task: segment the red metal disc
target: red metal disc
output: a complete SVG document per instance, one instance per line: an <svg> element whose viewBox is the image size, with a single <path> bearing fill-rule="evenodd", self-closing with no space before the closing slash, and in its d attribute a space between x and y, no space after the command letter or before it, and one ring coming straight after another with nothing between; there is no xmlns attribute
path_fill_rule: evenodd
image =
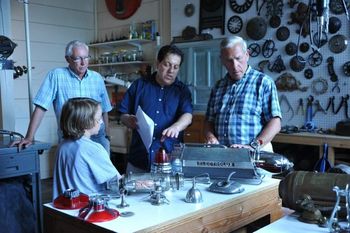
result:
<svg viewBox="0 0 350 233"><path fill-rule="evenodd" d="M81 193L80 194L78 197L74 198L68 198L66 197L62 194L54 200L53 204L55 208L62 209L79 209L89 204L89 196L85 194Z"/></svg>
<svg viewBox="0 0 350 233"><path fill-rule="evenodd" d="M141 0L105 0L106 5L111 15L118 19L126 19L130 17L134 14L141 4Z"/></svg>
<svg viewBox="0 0 350 233"><path fill-rule="evenodd" d="M120 214L117 210L111 209L105 209L102 211L95 211L90 214L86 220L86 221L91 222L103 222L112 220L117 218Z"/></svg>

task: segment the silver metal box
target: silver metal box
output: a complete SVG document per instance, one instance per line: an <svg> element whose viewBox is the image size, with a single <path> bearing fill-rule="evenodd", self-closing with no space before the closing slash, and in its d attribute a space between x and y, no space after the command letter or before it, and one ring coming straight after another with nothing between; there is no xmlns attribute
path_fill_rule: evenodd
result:
<svg viewBox="0 0 350 233"><path fill-rule="evenodd" d="M226 179L232 172L236 173L231 177L232 179L261 180L252 161L251 157L251 153L249 149L241 148L229 148L219 145L197 144L184 144L182 151L181 157L183 165L183 172L185 177L193 177L204 173L208 173L211 179Z"/></svg>

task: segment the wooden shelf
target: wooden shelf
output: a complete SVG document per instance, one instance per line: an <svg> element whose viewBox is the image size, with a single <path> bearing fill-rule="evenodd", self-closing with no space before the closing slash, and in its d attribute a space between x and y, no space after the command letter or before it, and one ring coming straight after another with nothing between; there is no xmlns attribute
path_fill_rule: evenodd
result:
<svg viewBox="0 0 350 233"><path fill-rule="evenodd" d="M116 66L131 65L135 65L148 64L152 64L152 62L150 61L130 61L128 62L123 62L107 63L91 64L89 64L89 67L94 67L111 66Z"/></svg>
<svg viewBox="0 0 350 233"><path fill-rule="evenodd" d="M89 44L88 46L90 47L94 47L99 48L97 47L104 48L102 47L108 48L122 46L128 45L138 47L143 44L155 42L151 40L139 39L131 39L129 40L121 40L113 41L98 43Z"/></svg>

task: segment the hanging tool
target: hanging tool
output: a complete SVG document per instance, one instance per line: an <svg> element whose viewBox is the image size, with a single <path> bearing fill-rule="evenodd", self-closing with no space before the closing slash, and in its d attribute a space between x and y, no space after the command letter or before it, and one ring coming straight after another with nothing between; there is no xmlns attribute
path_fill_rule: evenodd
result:
<svg viewBox="0 0 350 233"><path fill-rule="evenodd" d="M331 56L327 58L327 66L328 72L330 76L330 80L333 82L334 82L338 81L338 77L335 72L334 67L334 58L335 57Z"/></svg>
<svg viewBox="0 0 350 233"><path fill-rule="evenodd" d="M314 98L311 94L307 99L306 117L306 120L304 125L303 128L310 132L317 128L312 120L313 114L312 107L314 99Z"/></svg>
<svg viewBox="0 0 350 233"><path fill-rule="evenodd" d="M339 81L336 81L335 84L332 89L332 92L340 93Z"/></svg>
<svg viewBox="0 0 350 233"><path fill-rule="evenodd" d="M324 173L325 172L332 167L328 159L328 144L326 143L324 144L323 145L323 154L322 158L319 159L315 165L314 170L320 172Z"/></svg>
<svg viewBox="0 0 350 233"><path fill-rule="evenodd" d="M326 109L327 112L329 109L329 108L333 108L332 109L333 114L337 114L335 112L335 105L334 104L335 96L331 96L333 97L329 97L329 99Z"/></svg>
<svg viewBox="0 0 350 233"><path fill-rule="evenodd" d="M288 108L286 112L286 113L291 112L291 115L289 119L287 120L290 121L294 116L294 111L290 103L287 98L283 93L280 97L280 104L281 106L283 102L286 102Z"/></svg>
<svg viewBox="0 0 350 233"><path fill-rule="evenodd" d="M347 8L347 4L346 4L345 0L342 0L343 7L348 21L350 21L350 16Z"/></svg>
<svg viewBox="0 0 350 233"><path fill-rule="evenodd" d="M316 4L316 12L317 24L318 26L317 31L319 39L320 42L322 38L322 33L325 32L327 33L328 31L329 5L329 0L319 0L315 2Z"/></svg>
<svg viewBox="0 0 350 233"><path fill-rule="evenodd" d="M298 114L300 110L302 116L303 115L305 114L304 106L302 97L301 99L300 97L298 105L296 112L296 114Z"/></svg>
<svg viewBox="0 0 350 233"><path fill-rule="evenodd" d="M323 112L324 114L328 114L327 113L324 108L323 109L319 101L320 100L316 100L315 103L316 108L314 112L313 113L313 118L315 116L317 112Z"/></svg>
<svg viewBox="0 0 350 233"><path fill-rule="evenodd" d="M338 107L335 112L335 114L339 114L338 113L343 106L344 106L345 112L346 119L347 118L349 118L348 111L348 101L350 97L348 93L346 96L342 96L342 99Z"/></svg>

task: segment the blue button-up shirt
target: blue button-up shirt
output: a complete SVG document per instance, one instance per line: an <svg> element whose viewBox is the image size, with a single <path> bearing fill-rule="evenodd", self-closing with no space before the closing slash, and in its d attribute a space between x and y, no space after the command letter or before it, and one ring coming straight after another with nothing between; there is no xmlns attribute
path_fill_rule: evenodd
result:
<svg viewBox="0 0 350 233"><path fill-rule="evenodd" d="M103 113L111 111L112 107L108 95L102 76L98 73L89 69L81 80L68 66L63 68L58 68L54 69L48 73L34 99L33 103L47 110L50 108L52 103L54 108L58 127L60 124L60 117L63 105L68 99L78 97L88 97L100 102ZM99 134L92 137L104 137L105 133L105 127L103 123L100 129ZM61 137L61 133L59 129L58 130L59 139Z"/></svg>
<svg viewBox="0 0 350 233"><path fill-rule="evenodd" d="M127 90L118 110L122 113L125 113L135 115L137 111L138 106L153 120L155 124L153 137L153 141L149 150L146 149L137 131L134 130L130 147L129 160L133 165L143 169L149 169L151 164L154 160L155 154L161 146L165 148L168 153L172 151L174 143L175 143L182 139L173 139L167 138L163 144L161 145L160 139L162 135L162 131L170 126L178 120L180 116L186 113L192 113L193 110L191 94L187 86L176 78L175 82L171 85L162 87L155 81L156 72L150 78L141 78L133 82L129 89Z"/></svg>
<svg viewBox="0 0 350 233"><path fill-rule="evenodd" d="M275 117L281 117L281 112L279 103L277 90L274 81L268 76L260 72L255 70L249 66L243 77L238 81L233 81L228 74L217 82L211 93L206 114L206 119L214 124L215 134L221 144L228 146L232 144L249 144L252 139L256 138L268 121Z"/></svg>

